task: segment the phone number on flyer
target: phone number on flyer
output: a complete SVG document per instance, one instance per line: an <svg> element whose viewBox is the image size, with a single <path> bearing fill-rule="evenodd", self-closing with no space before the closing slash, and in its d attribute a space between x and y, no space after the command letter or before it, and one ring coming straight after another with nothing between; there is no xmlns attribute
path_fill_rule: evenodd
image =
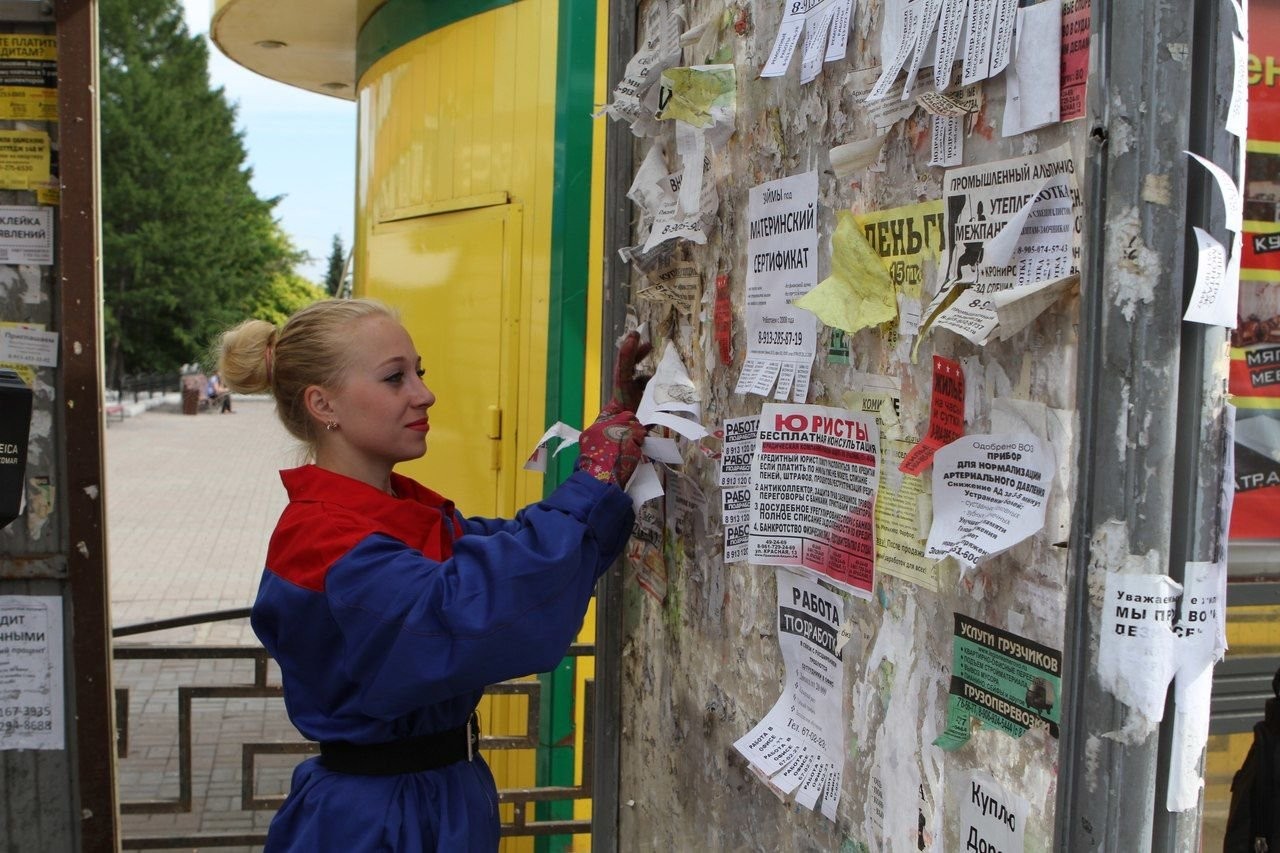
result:
<svg viewBox="0 0 1280 853"><path fill-rule="evenodd" d="M800 331L764 330L757 330L757 344L764 345L776 345L799 346L803 345L804 334Z"/></svg>

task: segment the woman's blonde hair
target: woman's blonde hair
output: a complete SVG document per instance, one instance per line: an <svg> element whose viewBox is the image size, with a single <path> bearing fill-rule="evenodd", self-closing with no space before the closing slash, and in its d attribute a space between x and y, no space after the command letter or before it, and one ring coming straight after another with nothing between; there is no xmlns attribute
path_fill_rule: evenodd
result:
<svg viewBox="0 0 1280 853"><path fill-rule="evenodd" d="M394 311L382 303L371 299L329 299L316 302L296 312L281 328L262 320L248 320L224 332L218 343L218 367L221 378L233 392L244 393L270 392L275 399L279 418L289 432L313 450L319 427L306 410L304 391L310 386L339 387L349 363L352 346L350 326L357 321L370 317L387 317L398 320Z"/></svg>

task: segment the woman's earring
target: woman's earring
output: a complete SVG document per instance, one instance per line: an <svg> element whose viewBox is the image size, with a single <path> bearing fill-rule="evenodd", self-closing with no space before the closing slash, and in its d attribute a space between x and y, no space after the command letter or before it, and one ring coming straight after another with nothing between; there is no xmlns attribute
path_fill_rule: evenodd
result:
<svg viewBox="0 0 1280 853"><path fill-rule="evenodd" d="M337 430L339 426L336 421L328 421L325 426L326 431L333 431Z"/></svg>

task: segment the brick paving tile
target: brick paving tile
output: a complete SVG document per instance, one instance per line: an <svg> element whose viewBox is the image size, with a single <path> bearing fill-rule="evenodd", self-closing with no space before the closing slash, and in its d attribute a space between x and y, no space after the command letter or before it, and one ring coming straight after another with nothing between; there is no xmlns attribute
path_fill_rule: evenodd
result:
<svg viewBox="0 0 1280 853"><path fill-rule="evenodd" d="M203 414L192 417L159 408L112 426L106 437L106 495L110 591L113 625L133 625L164 618L248 607L254 599L270 532L286 500L276 471L299 463L297 443L277 424L272 403L262 398L235 398L235 415ZM192 703L192 814L123 815L122 826L126 842L130 835L262 831L273 814L240 810L240 745L245 739L286 741L297 740L279 701L198 699ZM252 662L227 660L134 660L115 663L116 686L129 688L130 754L121 760L118 778L122 802L178 797L177 687L191 685L252 685L254 670ZM117 645L258 645L246 619L170 629L118 639ZM244 853L261 848L207 848ZM267 795L283 792L267 786Z"/></svg>

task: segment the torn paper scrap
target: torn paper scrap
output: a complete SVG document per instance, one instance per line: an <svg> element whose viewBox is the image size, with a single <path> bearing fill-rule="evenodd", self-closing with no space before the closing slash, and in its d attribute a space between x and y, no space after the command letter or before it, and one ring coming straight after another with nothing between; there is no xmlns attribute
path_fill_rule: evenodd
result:
<svg viewBox="0 0 1280 853"><path fill-rule="evenodd" d="M993 625L983 623L955 612L952 663L946 729L932 743L949 752L963 746L970 739L970 720L975 717L983 724L1018 739L1030 728L1045 728L1052 737L1058 738L1061 719L1061 652Z"/></svg>
<svg viewBox="0 0 1280 853"><path fill-rule="evenodd" d="M760 73L761 77L778 77L786 74L803 33L805 46L801 82L806 83L815 78L823 61L833 61L844 58L849 32L853 0L792 0L785 5L785 13L768 58Z"/></svg>
<svg viewBox="0 0 1280 853"><path fill-rule="evenodd" d="M934 86L937 91L944 91L949 87L954 64L964 29L964 21L969 4L967 0L944 0L939 15L934 62Z"/></svg>
<svg viewBox="0 0 1280 853"><path fill-rule="evenodd" d="M644 457L654 462L659 462L669 465L683 465L684 459L679 449L679 445L675 439L657 436L646 435L643 442L642 451Z"/></svg>
<svg viewBox="0 0 1280 853"><path fill-rule="evenodd" d="M1133 711L1137 717L1125 723L1125 732L1137 740L1143 739L1163 717L1167 688L1176 668L1176 637L1173 627L1182 587L1164 574L1135 574L1110 571L1106 575L1098 653L1098 677L1102 687Z"/></svg>
<svg viewBox="0 0 1280 853"><path fill-rule="evenodd" d="M867 168L878 162L883 150L886 134L881 134L873 137L839 145L830 149L829 156L832 168L837 178L844 179L859 171Z"/></svg>
<svg viewBox="0 0 1280 853"><path fill-rule="evenodd" d="M874 506L878 482L879 436L876 421L837 407L765 403L752 468L752 499L749 561L755 565L789 566L813 571L863 599L870 598L874 583Z"/></svg>
<svg viewBox="0 0 1280 853"><path fill-rule="evenodd" d="M1166 807L1171 811L1184 811L1197 807L1204 782L1201 773L1201 759L1208 740L1211 696L1214 664L1221 660L1226 649L1225 620L1227 570L1225 563L1189 562L1185 566L1185 584L1175 633L1178 637L1177 668L1175 675L1175 715L1171 748L1169 782Z"/></svg>
<svg viewBox="0 0 1280 853"><path fill-rule="evenodd" d="M664 491L655 467L652 463L644 462L637 467L628 482L625 491L632 501L634 510L638 513L642 505L647 502L663 496Z"/></svg>
<svg viewBox="0 0 1280 853"><path fill-rule="evenodd" d="M888 95L894 82L913 54L921 25L922 3L917 0L885 0L881 38L881 55L884 59L881 75L866 98L870 102L881 100Z"/></svg>
<svg viewBox="0 0 1280 853"><path fill-rule="evenodd" d="M948 167L959 166L963 160L963 148L962 119L956 116L936 115L931 116L931 133L929 166L938 167Z"/></svg>
<svg viewBox="0 0 1280 853"><path fill-rule="evenodd" d="M709 431L699 422L701 415L701 402L697 391L673 343L668 341L654 374L647 384L636 414L637 419L646 426L659 425L669 428L686 438L695 441L708 435Z"/></svg>
<svg viewBox="0 0 1280 853"><path fill-rule="evenodd" d="M680 198L685 169L665 177L659 182L659 186L664 190L661 203L655 212L653 225L642 250L647 254L663 242L677 238L700 244L705 243L707 230L714 220L719 204L719 200L712 171L712 164L709 154L703 158L699 208L695 213L687 213L681 209Z"/></svg>
<svg viewBox="0 0 1280 853"><path fill-rule="evenodd" d="M863 114L869 122L873 131L878 135L884 134L897 123L915 112L918 107L913 97L917 89L905 90L905 81L899 79L890 87L885 97L877 101L867 101L881 72L877 67L850 72L845 78L844 87L853 103L864 104Z"/></svg>
<svg viewBox="0 0 1280 853"><path fill-rule="evenodd" d="M855 222L890 275L899 295L899 312L910 314L913 319L902 323L900 334L911 335L918 325L921 303L924 293L934 290L934 280L945 244L945 220L941 199L913 205L855 214Z"/></svg>
<svg viewBox="0 0 1280 853"><path fill-rule="evenodd" d="M1035 535L1044 527L1047 500L1056 466L1054 457L1031 432L965 436L940 449L933 458L933 519L925 554L935 559L951 556L967 570Z"/></svg>
<svg viewBox="0 0 1280 853"><path fill-rule="evenodd" d="M864 328L877 326L895 319L897 314L897 302L893 283L879 256L874 252L857 226L852 213L842 210L837 213L837 225L832 238L832 267L830 276L792 303L796 306L811 311L825 324L852 334Z"/></svg>
<svg viewBox="0 0 1280 853"><path fill-rule="evenodd" d="M746 759L754 772L774 790L784 796L793 796L796 802L835 821L845 758L845 729L843 707L845 669L836 646L844 616L844 602L840 595L810 578L780 568L776 572L778 596L777 634L786 670L780 699L758 724L734 743L734 748Z"/></svg>
<svg viewBox="0 0 1280 853"><path fill-rule="evenodd" d="M545 472L548 458L548 445L554 437L560 439L560 444L550 456L554 456L567 447L577 444L581 431L562 422L556 422L543 434L523 467L526 471Z"/></svg>
<svg viewBox="0 0 1280 853"><path fill-rule="evenodd" d="M1237 321L1239 285L1238 280L1227 280L1226 249L1211 235L1199 227L1194 227L1197 245L1197 269L1195 282L1189 305L1183 319L1187 321L1236 329Z"/></svg>
<svg viewBox="0 0 1280 853"><path fill-rule="evenodd" d="M643 99L657 81L662 70L677 63L680 58L679 33L679 19L670 13L666 0L654 0L646 6L644 20L639 30L646 39L643 46L629 61L622 77L613 90L613 100L605 109L613 119L635 123L644 113Z"/></svg>
<svg viewBox="0 0 1280 853"><path fill-rule="evenodd" d="M920 0L920 15L912 58L904 82L904 90L909 91L915 87L920 69L933 63L934 53L927 48L935 44L933 37L943 5L943 0Z"/></svg>
<svg viewBox="0 0 1280 853"><path fill-rule="evenodd" d="M935 355L933 359L933 373L929 423L925 437L908 453L899 466L902 472L917 476L930 465L935 454L938 450L963 435L964 415L964 375L961 365L956 361Z"/></svg>
<svg viewBox="0 0 1280 853"><path fill-rule="evenodd" d="M1241 139L1245 138L1247 132L1248 114L1248 82L1249 72L1248 63L1249 59L1247 41L1239 36L1233 36L1233 86L1224 128L1230 133Z"/></svg>
<svg viewBox="0 0 1280 853"><path fill-rule="evenodd" d="M731 124L736 102L736 81L734 65L728 64L666 68L660 74L659 110L656 117L660 120L680 120L696 128L705 128L726 118Z"/></svg>
<svg viewBox="0 0 1280 853"><path fill-rule="evenodd" d="M1234 178L1212 161L1187 150L1185 153L1205 168L1215 180L1225 207L1225 216L1224 227L1235 233L1240 233L1243 225L1243 198Z"/></svg>

